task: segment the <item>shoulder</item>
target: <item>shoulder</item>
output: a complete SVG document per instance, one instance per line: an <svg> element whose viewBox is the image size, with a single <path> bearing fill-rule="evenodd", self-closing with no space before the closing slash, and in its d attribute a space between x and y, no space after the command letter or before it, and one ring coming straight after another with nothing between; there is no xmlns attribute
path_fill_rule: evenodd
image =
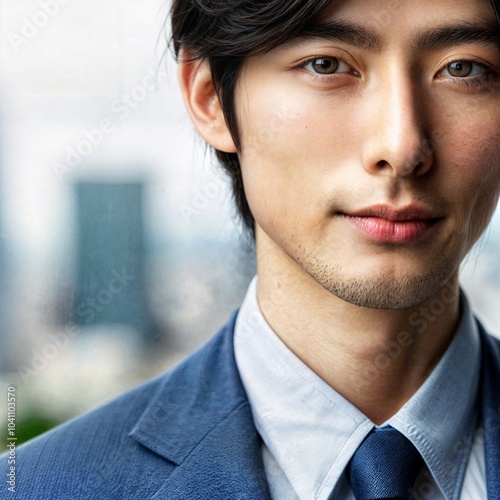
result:
<svg viewBox="0 0 500 500"><path fill-rule="evenodd" d="M60 426L16 449L16 492L20 498L29 498L29 494L33 494L33 498L84 498L84 493L93 498L113 498L109 489L111 485L109 479L114 476L123 480L136 475L137 470L151 465L152 457L147 456L138 444L128 438L132 423L140 417L142 405L156 393L165 376L140 386L105 405ZM0 470L6 466L6 460L2 460ZM134 457L129 461L123 460L126 457Z"/></svg>
<svg viewBox="0 0 500 500"><path fill-rule="evenodd" d="M141 437L149 432L162 432L160 425L180 427L184 424L178 417L190 403L194 392L203 392L203 387L213 378L224 378L224 367L232 361L227 354L231 340L234 318L204 346L171 371L145 383L108 403L73 420L27 443L16 450L16 492L19 498L78 498L149 498L155 493L171 472L175 464L165 458L165 454L151 452L155 445L145 446ZM3 476L9 469L5 454L0 460L0 470ZM0 498L4 498L5 489L0 490ZM178 431L190 433L188 428ZM161 441L163 436L152 436ZM230 361L221 361L221 357Z"/></svg>

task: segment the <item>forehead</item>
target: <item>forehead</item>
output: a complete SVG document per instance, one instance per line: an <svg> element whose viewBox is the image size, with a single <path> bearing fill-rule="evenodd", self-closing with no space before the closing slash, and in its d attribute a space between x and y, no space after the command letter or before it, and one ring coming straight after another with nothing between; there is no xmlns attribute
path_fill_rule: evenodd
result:
<svg viewBox="0 0 500 500"><path fill-rule="evenodd" d="M399 17L410 14L414 16L414 21L417 22L421 19L445 20L450 16L472 16L487 17L494 16L493 2L489 0L368 0L332 0L324 10L320 16L343 15L350 15L363 16L366 20L370 19L374 22L397 23Z"/></svg>
<svg viewBox="0 0 500 500"><path fill-rule="evenodd" d="M445 23L468 22L497 23L493 6L491 0L356 0L332 0L326 9L320 14L319 20L340 19L362 22L365 26L381 32L403 27L409 29L423 27L431 27Z"/></svg>

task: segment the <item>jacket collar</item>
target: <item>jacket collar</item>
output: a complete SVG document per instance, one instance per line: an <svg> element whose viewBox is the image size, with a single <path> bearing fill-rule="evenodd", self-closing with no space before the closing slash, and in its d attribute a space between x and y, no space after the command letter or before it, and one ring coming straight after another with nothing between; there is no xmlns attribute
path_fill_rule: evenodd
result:
<svg viewBox="0 0 500 500"><path fill-rule="evenodd" d="M484 435L487 489L488 500L500 500L500 342L487 334L481 325L479 325L482 338L482 392L481 396L482 402L482 422Z"/></svg>
<svg viewBox="0 0 500 500"><path fill-rule="evenodd" d="M142 445L178 466L153 499L167 498L172 499L196 498L200 491L212 498L225 498L266 499L270 498L261 456L260 441L255 429L251 412L239 375L234 357L233 340L236 312L230 321L207 345L166 375L159 390L129 435ZM482 419L484 431L488 500L500 500L500 342L489 336L479 323L482 341Z"/></svg>
<svg viewBox="0 0 500 500"><path fill-rule="evenodd" d="M254 425L250 408L239 375L234 357L233 338L236 313L234 313L229 323L202 348L166 375L159 390L129 435L144 446L178 466L153 498L166 498L173 499L198 498L201 490L207 498L233 498L264 499L269 498L268 488L261 456L260 439Z"/></svg>

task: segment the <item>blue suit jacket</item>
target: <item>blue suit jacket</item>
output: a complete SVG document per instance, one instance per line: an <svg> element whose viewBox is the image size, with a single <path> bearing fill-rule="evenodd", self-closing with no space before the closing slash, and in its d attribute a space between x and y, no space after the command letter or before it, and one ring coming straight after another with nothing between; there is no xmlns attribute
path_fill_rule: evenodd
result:
<svg viewBox="0 0 500 500"><path fill-rule="evenodd" d="M42 499L142 499L194 500L199 499L270 499L262 461L259 438L253 423L250 407L238 374L233 352L234 314L229 323L207 344L170 372L127 393L108 404L76 419L24 445L17 450L16 495L9 494L6 484L6 456L1 457L1 478L0 498ZM488 499L500 500L500 342L489 336L481 328L482 350L482 419L485 435L485 444Z"/></svg>

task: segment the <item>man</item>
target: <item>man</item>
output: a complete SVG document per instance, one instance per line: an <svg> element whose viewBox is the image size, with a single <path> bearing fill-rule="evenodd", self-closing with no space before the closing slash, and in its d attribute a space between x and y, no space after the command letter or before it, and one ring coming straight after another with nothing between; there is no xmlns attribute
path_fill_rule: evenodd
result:
<svg viewBox="0 0 500 500"><path fill-rule="evenodd" d="M255 235L258 273L240 310L209 343L173 371L18 449L17 491L21 498L289 499L414 498L449 499L500 499L500 343L487 335L474 318L458 283L459 265L484 231L497 205L500 189L500 34L497 16L500 3L483 0L420 0L416 2L345 0L249 1L176 0L172 12L173 41L180 62L179 75L187 109L199 134L212 146L231 177L236 203L249 230Z"/></svg>

